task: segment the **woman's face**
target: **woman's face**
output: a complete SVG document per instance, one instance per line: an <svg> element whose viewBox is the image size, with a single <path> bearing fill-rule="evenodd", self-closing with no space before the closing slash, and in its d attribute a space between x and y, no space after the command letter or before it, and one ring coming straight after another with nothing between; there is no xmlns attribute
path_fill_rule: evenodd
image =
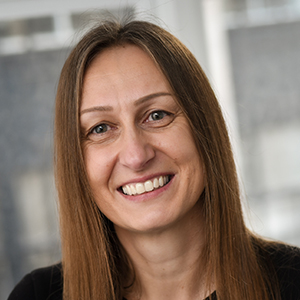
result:
<svg viewBox="0 0 300 300"><path fill-rule="evenodd" d="M98 207L116 226L127 230L145 232L166 228L191 217L196 210L195 206L204 188L203 167L187 120L176 102L172 91L165 77L146 53L138 47L133 45L126 45L107 49L95 58L86 73L84 80L80 118L83 137L83 148L88 177Z"/></svg>

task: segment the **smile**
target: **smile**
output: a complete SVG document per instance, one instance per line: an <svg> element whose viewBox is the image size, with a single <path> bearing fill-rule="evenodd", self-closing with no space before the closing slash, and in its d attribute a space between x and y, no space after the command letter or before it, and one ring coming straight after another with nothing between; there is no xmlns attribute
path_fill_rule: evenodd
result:
<svg viewBox="0 0 300 300"><path fill-rule="evenodd" d="M160 176L155 178L151 180L146 180L148 181L132 184L128 184L124 186L120 187L125 195L138 195L149 192L162 187L167 184L170 180L170 176L168 175L166 176Z"/></svg>

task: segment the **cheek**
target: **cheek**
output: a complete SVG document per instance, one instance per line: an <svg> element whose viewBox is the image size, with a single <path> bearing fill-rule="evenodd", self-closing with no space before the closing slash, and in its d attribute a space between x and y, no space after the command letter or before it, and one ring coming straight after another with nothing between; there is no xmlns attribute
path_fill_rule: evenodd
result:
<svg viewBox="0 0 300 300"><path fill-rule="evenodd" d="M176 157L178 158L178 164L184 168L187 176L189 177L190 182L192 186L198 186L199 181L203 184L198 188L202 189L202 185L204 186L205 179L203 163L190 130L185 130L186 133L180 141L180 143L178 144ZM174 147L174 151L177 149Z"/></svg>
<svg viewBox="0 0 300 300"><path fill-rule="evenodd" d="M107 178L108 179L110 175L110 171L111 167L110 158L106 152L101 149L96 149L98 148L92 145L85 149L84 154L85 163L87 171L88 178L93 189L96 187L94 186L99 186L107 182Z"/></svg>
<svg viewBox="0 0 300 300"><path fill-rule="evenodd" d="M200 160L197 148L192 137L188 134L181 139L177 143L175 148L173 144L172 148L174 153L178 159L182 159L181 160L190 164L197 162L195 166L193 167L198 167L199 165Z"/></svg>

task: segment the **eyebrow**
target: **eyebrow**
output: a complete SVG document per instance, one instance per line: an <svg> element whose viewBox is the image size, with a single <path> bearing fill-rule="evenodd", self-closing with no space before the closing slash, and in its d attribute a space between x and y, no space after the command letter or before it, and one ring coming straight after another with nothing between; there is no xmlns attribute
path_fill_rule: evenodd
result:
<svg viewBox="0 0 300 300"><path fill-rule="evenodd" d="M158 93L154 93L140 98L135 101L134 102L134 106L137 106L154 98L160 97L163 96L171 96L173 95L167 92L160 92ZM98 111L112 111L114 107L110 106L96 106L89 108L85 109L80 112L80 115L82 115L86 113Z"/></svg>
<svg viewBox="0 0 300 300"><path fill-rule="evenodd" d="M134 105L137 106L145 102L154 98L155 98L163 96L173 96L170 93L166 92L158 92L160 93L155 93L148 95L145 96L138 99L134 102Z"/></svg>
<svg viewBox="0 0 300 300"><path fill-rule="evenodd" d="M114 109L110 106L96 106L94 107L88 108L81 111L80 114L80 115L84 115L82 114L98 111L111 111Z"/></svg>

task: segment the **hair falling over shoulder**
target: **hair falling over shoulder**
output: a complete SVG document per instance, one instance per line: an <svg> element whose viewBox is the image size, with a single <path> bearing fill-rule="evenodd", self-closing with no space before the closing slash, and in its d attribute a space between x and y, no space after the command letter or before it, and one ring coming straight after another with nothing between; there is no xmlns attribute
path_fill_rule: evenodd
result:
<svg viewBox="0 0 300 300"><path fill-rule="evenodd" d="M204 193L204 208L207 228L206 245L203 255L206 261L207 275L206 284L208 291L214 283L218 300L271 300L280 299L279 292L266 274L270 272L260 253L268 243L251 234L245 226L242 214L239 186L231 147L226 127L221 110L209 82L197 61L188 49L172 35L157 25L142 21L129 21L122 24L115 21L104 21L89 31L78 43L69 56L62 70L58 86L56 101L55 132L55 161L56 183L58 192L61 229L63 273L64 283L63 300L121 300L130 282L134 280L134 274L129 261L117 238L111 223L99 210L93 198L87 177L82 150L79 117L83 80L86 70L91 62L103 49L128 43L141 47L156 63L168 80L178 102L191 126L199 152L204 164L207 183Z"/></svg>

